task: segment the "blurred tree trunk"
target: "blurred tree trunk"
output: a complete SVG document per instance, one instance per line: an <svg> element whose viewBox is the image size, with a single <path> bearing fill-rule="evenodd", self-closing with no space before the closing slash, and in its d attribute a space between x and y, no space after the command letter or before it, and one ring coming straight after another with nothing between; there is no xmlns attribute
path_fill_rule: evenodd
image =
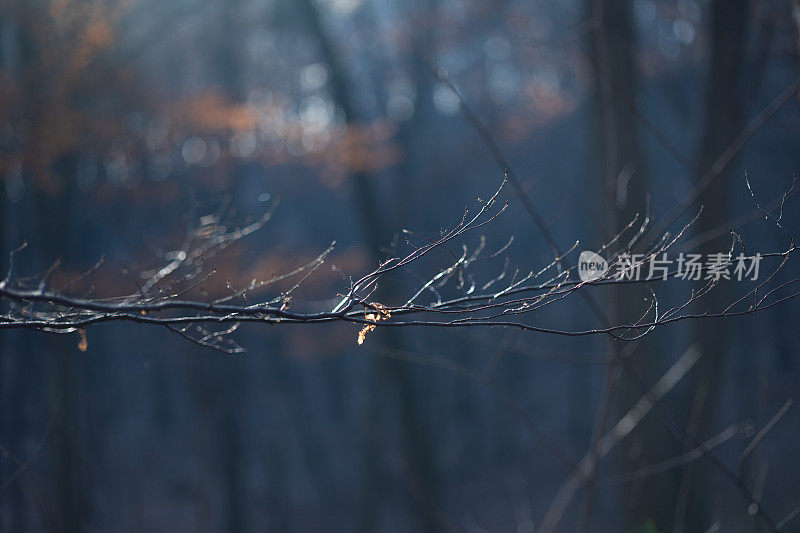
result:
<svg viewBox="0 0 800 533"><path fill-rule="evenodd" d="M86 480L86 437L91 428L85 424L86 403L81 394L85 376L85 356L77 348L76 336L51 334L41 337L30 344L32 353L24 354L27 359L43 361L30 363L42 374L34 378L43 385L33 409L38 420L45 420L50 412L56 415L56 421L53 429L52 504L54 511L54 526L57 531L78 532L85 530L89 517L89 496ZM24 116L31 128L31 137L25 140L29 160L21 161L33 219L22 222L29 224L34 260L43 280L48 284L52 281L44 278L44 272L57 261L67 260L71 256L75 239L71 206L75 199L75 176L78 153L66 153L50 164L44 166L33 148L46 146L50 132L42 129L43 116L51 110L42 103L54 89L48 72L36 72L46 52L33 37L22 33L18 39L19 52L17 56L18 82L26 98L18 116Z"/></svg>
<svg viewBox="0 0 800 533"><path fill-rule="evenodd" d="M646 218L646 173L638 137L638 124L625 99L635 97L638 85L638 76L634 58L636 40L633 22L633 2L629 0L587 0L587 10L600 25L590 36L590 55L596 76L596 89L594 95L595 147L597 172L600 178L603 217L600 221L602 242L607 242L638 215L634 233ZM673 491L666 476L649 480L644 486L634 488L628 501L628 519L631 527L640 527L652 519L658 524L666 523L673 509L669 504ZM595 427L593 441L603 432L602 421L611 411L624 412L642 396L640 390L622 376L620 365L606 368L602 393L605 397L594 413L601 421L601 426ZM634 445L637 451L634 455L621 448L618 460L619 469L628 470L637 465L654 462L665 453L665 444L672 445L661 422L647 420L639 430L641 438ZM609 290L607 303L603 306L610 323L632 323L639 319L646 306L645 300L650 296L645 288L637 284ZM640 370L649 378L660 374L663 357L659 349L660 344L649 338L641 342L637 350ZM590 528L591 489L583 501L580 520L583 528ZM608 345L613 355L620 356L622 346L612 339ZM575 422L580 427L592 426L592 419ZM619 243L626 246L634 232L629 232ZM604 401L610 406L616 404L616 409L602 406Z"/></svg>
<svg viewBox="0 0 800 533"><path fill-rule="evenodd" d="M82 427L81 418L85 411L85 405L80 401L84 370L84 355L77 350L75 336L48 336L45 340L45 350L52 373L52 408L60 412L60 429L57 433L58 450L56 471L59 513L63 531L76 532L85 530L88 507L88 498L85 475L86 464L83 442L89 427ZM69 243L69 240L51 229L47 233L45 250L60 257L64 256L58 249L65 247L56 243ZM66 213L65 199L53 198L43 204L56 204L54 213ZM64 228L67 224L66 220L52 220L52 228Z"/></svg>
<svg viewBox="0 0 800 533"><path fill-rule="evenodd" d="M749 0L714 0L711 6L711 52L706 91L706 107L699 159L701 172L709 168L742 129L745 106L744 93L747 89L746 57L747 25L749 14ZM695 370L699 386L707 388L707 401L697 428L702 439L717 430L716 422L722 391L720 373L725 364L723 357L730 347L731 325L726 319L694 322L693 337L701 346L702 356ZM732 189L743 184L740 179L734 179L735 169L724 173L705 193L702 200L703 211L696 231L701 234L731 219ZM701 468L688 500L686 530L691 531L707 528L716 517L712 516L714 471L709 468ZM703 308L716 312L724 308L730 299L730 292L722 282L700 301ZM729 249L730 241L719 239L703 246L698 252L703 254L725 252Z"/></svg>
<svg viewBox="0 0 800 533"><path fill-rule="evenodd" d="M57 510L57 522L59 530L65 532L84 532L88 521L89 497L86 486L86 457L85 442L91 427L84 424L86 405L82 398L85 373L85 355L78 350L76 336L51 334L41 338L39 346L46 361L45 379L49 392L49 408L57 413L58 421L54 429L53 441L56 449L54 461L55 503ZM63 156L54 166L54 175L46 179L55 190L45 190L43 184L36 188L35 179L31 179L36 209L36 233L39 237L38 245L40 265L47 268L56 261L66 260L70 256L73 243L71 203L74 193L71 184L75 182L75 155ZM42 94L35 90L29 94Z"/></svg>
<svg viewBox="0 0 800 533"><path fill-rule="evenodd" d="M224 481L226 488L226 532L235 533L247 530L246 502L246 490L244 486L244 461L246 456L246 422L245 411L247 392L245 376L250 366L249 357L220 357L214 362L220 365L209 379L222 381L223 386L220 390L221 409L219 423L223 462ZM244 102L246 95L245 90L244 45L248 29L242 20L243 0L224 0L220 5L220 16L215 24L213 36L214 52L211 64L217 76L217 80L225 90L228 98L236 102ZM246 166L234 162L232 171L235 180L233 184L234 197L240 200L242 189L246 188Z"/></svg>
<svg viewBox="0 0 800 533"><path fill-rule="evenodd" d="M602 180L606 238L613 236L638 214L642 217L645 204L645 189L644 170L638 143L638 130L635 118L617 93L618 89L634 95L638 84L638 78L634 64L633 51L636 42L632 22L632 2L612 0L590 0L595 13L599 11L603 26L601 31L595 32L591 41L593 62L595 67L597 88L595 94L597 153L598 168L602 174Z"/></svg>
<svg viewBox="0 0 800 533"><path fill-rule="evenodd" d="M245 461L247 456L246 441L247 430L245 409L248 396L246 376L251 363L250 359L240 355L228 356L213 352L202 359L190 359L189 375L194 377L193 398L197 412L210 430L207 435L210 452L207 456L215 459L215 464L207 464L208 470L217 474L224 498L221 521L228 533L236 533L247 529L246 490L244 486ZM243 0L225 0L213 4L214 16L210 18L207 34L204 64L209 85L219 87L227 100L238 103L245 100L244 71L244 40L248 31L242 20ZM231 186L234 204L237 210L244 210L242 191L246 190L246 166L233 158L228 169L233 178ZM196 186L186 174L185 191L193 191Z"/></svg>
<svg viewBox="0 0 800 533"><path fill-rule="evenodd" d="M435 531L441 528L433 494L434 474L430 459L431 454L416 406L415 385L407 364L389 358L372 356L366 386L368 390L364 473L365 477L357 525L359 531L374 531L377 526L378 514L392 490L386 483L387 475L381 462L381 450L388 450L386 421L393 418L389 409L397 402L400 431L411 500L415 502L425 530ZM365 239L370 246L371 262L376 265L383 259L379 248L392 242L397 221L387 220L386 213L391 213L394 209L381 208L374 186L374 177L361 170L353 170L350 176L355 197L357 217ZM318 43L320 52L331 73L330 88L334 102L341 111L348 127L358 126L359 118L350 89L350 81L347 71L323 22L321 14L312 0L301 0L299 4L303 17ZM397 351L403 349L401 334L397 328L378 328L370 341ZM395 290L385 281L378 298L390 298Z"/></svg>
<svg viewBox="0 0 800 533"><path fill-rule="evenodd" d="M25 336L13 331L6 331L0 338L0 395L0 406L10 406L19 398L23 398L32 405L41 406L25 393L32 383L35 365L29 357L25 357L22 352L30 347ZM13 409L5 408L0 413L0 483L10 479L19 465L12 458L24 461L32 449L27 445L31 440L29 419L25 418L26 410L18 407ZM0 12L0 82L9 84L19 80L19 64L21 54L17 21L11 8ZM0 530L25 532L34 528L27 521L24 489L21 484L15 484L0 492ZM10 229L6 226L6 221L11 219L10 211L14 208L7 191L10 172L0 178L4 186L0 190L0 255L0 271L5 276L8 259L8 251L14 247ZM10 156L15 152L14 139L4 139L0 145L0 153Z"/></svg>
<svg viewBox="0 0 800 533"><path fill-rule="evenodd" d="M16 26L9 13L0 13L0 80L8 81L14 79L16 74L14 65L17 54ZM0 405L8 405L17 391L13 385L21 376L17 369L19 358L12 355L8 336L4 335L0 339L0 353L8 354L0 360ZM0 414L0 446L9 447L12 454L21 453L19 434L23 425L15 410L4 409ZM0 529L16 526L20 531L24 531L24 522L19 515L22 509L20 491L0 491L0 509L8 509L12 510L0 516ZM5 223L10 204L6 188L6 176L2 176L4 186L0 191L0 255L0 271L5 272L5 265L8 239L5 230ZM0 481L11 478L15 469L11 461L4 460L0 462ZM0 147L0 151L8 153L10 148L3 143ZM9 451L0 447L0 451L8 459Z"/></svg>
<svg viewBox="0 0 800 533"><path fill-rule="evenodd" d="M28 480L20 479L8 491L17 498L12 506L0 505L0 530L5 524L6 512L9 508L14 531L46 529L69 532L85 530L89 516L85 445L88 427L83 423L87 405L81 394L85 371L85 357L76 347L76 336L51 334L27 340L25 334L12 334L14 351L3 351L2 382L10 381L11 402L2 401L11 417L10 435L0 434L1 441L20 462L31 459L36 441L41 439L49 417L54 416L53 432L48 441L52 447L48 484L40 501L30 501ZM9 201L8 181L3 179L2 201L3 211L0 215L0 240L4 257L12 245L6 239L8 229L14 234L13 239L31 237L31 250L16 259L15 275L30 267L42 273L56 261L70 257L74 241L72 212L77 154L65 154L52 164L43 167L32 147L46 145L48 132L41 129L43 114L49 111L41 102L52 90L48 72L36 72L45 52L33 36L25 32L26 17L38 12L38 5L30 13L24 3L15 6L5 5L0 13L0 60L2 64L2 82L13 86L25 96L23 104L15 107L9 118L20 122L23 117L32 130L25 140L13 129L0 148L8 158L7 165L17 156L24 190L15 194L16 206ZM12 209L15 227L4 227ZM28 160L23 160L22 151L27 150ZM17 465L4 459L3 464Z"/></svg>

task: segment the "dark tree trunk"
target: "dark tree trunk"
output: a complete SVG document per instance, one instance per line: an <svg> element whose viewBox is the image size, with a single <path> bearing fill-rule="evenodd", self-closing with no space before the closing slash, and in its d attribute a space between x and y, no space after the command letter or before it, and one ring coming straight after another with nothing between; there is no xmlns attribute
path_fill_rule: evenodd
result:
<svg viewBox="0 0 800 533"><path fill-rule="evenodd" d="M386 420L392 418L389 410L396 403L404 456L406 462L404 476L408 481L409 499L414 502L425 531L440 530L440 520L435 503L434 475L430 459L430 450L416 405L415 384L407 365L392 359L374 356L369 362L367 390L366 441L364 446L365 478L359 512L358 531L373 531L377 526L378 514L393 489L386 482L389 478L381 462L380 450L386 447ZM358 220L364 237L370 246L372 263L377 265L383 258L379 248L392 242L396 221L387 220L386 213L391 213L394 209L382 209L376 192L373 187L374 177L360 171L353 171L351 176ZM317 8L311 0L302 0L299 4L302 14L318 43L321 56L332 72L330 86L333 99L349 126L357 125L360 117L351 96L350 79ZM403 350L403 343L399 330L392 328L378 328L372 341L394 350ZM394 289L385 282L377 298L391 298Z"/></svg>
<svg viewBox="0 0 800 533"><path fill-rule="evenodd" d="M588 0L588 11L600 26L590 35L590 55L594 69L596 82L594 97L595 172L599 179L602 214L599 222L602 242L607 242L639 215L634 233L646 217L646 171L640 148L638 123L626 100L635 98L638 85L638 76L633 54L636 42L633 20L633 2L626 0ZM614 413L625 413L641 396L641 391L622 376L621 367L619 362L606 368L600 402L593 414L595 418L594 441L604 432L604 419L610 420ZM647 520L655 519L658 524L664 523L672 509L668 502L672 492L670 482L662 479L649 480L644 487L636 487L628 501L628 517L631 527L640 527ZM609 291L603 309L610 324L631 324L640 318L646 307L645 300L649 295L644 287L635 285ZM618 467L625 470L654 461L664 453L664 428L648 420L640 430L643 437L639 444L641 451L634 465L623 447L618 454ZM637 364L645 376L656 376L662 371L659 344L649 337L640 343L636 353ZM584 529L589 527L592 498L591 483L583 501L579 522ZM622 348L619 342L611 340L608 349L614 357L620 357ZM581 419L577 412L575 424L579 427L591 426L593 418ZM624 247L634 235L630 231L620 242Z"/></svg>
<svg viewBox="0 0 800 533"><path fill-rule="evenodd" d="M749 11L749 0L714 0L711 6L711 53L706 92L706 107L699 159L701 172L709 169L742 129L745 109L745 92L748 88L745 69L746 46ZM716 419L721 403L721 370L725 365L724 354L730 349L731 327L728 320L695 322L694 337L699 344L702 356L694 373L697 378L697 386L707 390L707 401L699 420L698 428L701 438L717 430ZM703 195L703 211L696 230L701 234L731 219L732 190L743 183L732 164ZM708 527L716 517L712 516L715 472L708 468L699 468L688 500L686 530L691 531ZM730 293L724 283L720 283L701 302L704 308L718 311L724 308L730 299ZM698 252L703 254L725 252L731 247L729 241L718 239L703 246Z"/></svg>

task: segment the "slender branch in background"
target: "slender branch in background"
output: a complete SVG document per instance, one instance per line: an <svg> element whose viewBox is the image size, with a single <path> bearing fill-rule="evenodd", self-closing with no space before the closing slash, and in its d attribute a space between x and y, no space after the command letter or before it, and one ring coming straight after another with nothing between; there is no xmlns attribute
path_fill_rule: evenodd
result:
<svg viewBox="0 0 800 533"><path fill-rule="evenodd" d="M695 461L703 456L703 450L710 450L722 445L737 436L742 436L752 429L752 423L745 422L730 426L715 436L705 441L700 445L680 455L661 462L643 467L631 472L608 477L598 480L599 485L604 486L619 485L663 473Z"/></svg>
<svg viewBox="0 0 800 533"><path fill-rule="evenodd" d="M648 231L647 235L655 239L664 232L698 201L704 192L713 184L752 137L795 95L800 91L800 78L797 78L775 97L762 111L758 113L725 150L718 157L712 165L700 178L694 187Z"/></svg>
<svg viewBox="0 0 800 533"><path fill-rule="evenodd" d="M776 524L776 529L781 530L785 526L792 520L797 516L800 515L800 507L797 507L792 511L785 517Z"/></svg>
<svg viewBox="0 0 800 533"><path fill-rule="evenodd" d="M750 454L754 451L766 435L788 411L793 404L792 400L788 399L781 408L753 439L744 450L740 456L738 468L739 477L743 478L745 463Z"/></svg>
<svg viewBox="0 0 800 533"><path fill-rule="evenodd" d="M607 454L624 438L632 432L650 411L656 402L674 387L689 371L701 356L696 346L691 346L672 366L652 388L617 423L614 427L605 434L598 442L581 460L571 475L561 486L544 516L539 530L543 532L554 531L573 496L593 474L598 461Z"/></svg>
<svg viewBox="0 0 800 533"><path fill-rule="evenodd" d="M459 91L449 79L446 74L430 62L427 62L428 67L434 76L457 96L460 109L465 117L480 136L498 165L503 169L507 178L525 209L536 225L555 257L560 257L562 254L549 228L543 218L539 213L503 154L490 132L473 111Z"/></svg>

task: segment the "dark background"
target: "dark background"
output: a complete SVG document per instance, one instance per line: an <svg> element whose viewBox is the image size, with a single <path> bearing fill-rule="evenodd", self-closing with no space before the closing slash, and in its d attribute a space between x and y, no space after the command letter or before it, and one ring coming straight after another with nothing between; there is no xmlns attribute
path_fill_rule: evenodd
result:
<svg viewBox="0 0 800 533"><path fill-rule="evenodd" d="M294 294L297 309L330 309L337 293L391 252L403 227L432 237L497 188L504 171L460 110L457 96L431 73L426 62L445 72L492 135L561 248L597 249L639 212L658 220L683 197L755 116L800 75L792 2L772 0L492 0L173 0L169 1L5 0L0 5L0 248L6 252L28 241L16 260L15 277L37 280L59 258L49 283L58 288L105 256L90 282L95 297L132 293L200 220L224 207L231 226L253 221L281 199L267 226L221 253L209 267L218 270L198 300L295 268L338 241L327 263ZM449 330L379 328L359 347L355 324L243 326L233 336L248 352L231 356L198 346L163 328L122 323L88 328L85 352L79 335L0 329L0 531L533 531L570 472L531 430L531 420L574 462L590 449L610 357L618 344L603 336L567 338L496 328ZM790 301L749 317L690 321L658 328L636 347L632 358L646 383L653 384L692 344L700 350L701 360L663 400L678 421L706 440L743 421L759 431L800 388L798 307ZM580 490L560 522L560 531L767 531L741 492L703 457L621 484L610 477L679 456L691 447L675 437L655 411L602 460L593 490ZM800 168L800 103L794 94L738 152L722 174L672 227L673 233L704 209L684 241L721 227L719 238L693 245L695 251L728 251L734 224L750 252L781 252L789 245L776 225L750 216L755 207L743 180L745 168L762 205L781 197ZM797 443L800 417L790 408L742 465L741 478L777 522L800 505ZM492 251L516 237L508 252L512 269L538 270L554 256L511 187L505 188L509 211L482 230ZM573 330L600 326L580 296L525 316L527 322ZM647 308L641 288L594 293L611 318L635 321ZM399 303L450 259L445 253L403 276L387 280L380 296ZM624 373L612 385L607 429L643 395ZM691 309L716 312L750 287L729 281ZM735 470L753 431L740 431L714 451ZM656 287L665 307L686 301L695 284L677 279ZM495 385L472 381L442 360L479 371L496 362ZM797 198L789 197L781 219L789 232L798 226ZM503 260L475 271L482 283L498 274ZM798 277L791 259L770 286Z"/></svg>

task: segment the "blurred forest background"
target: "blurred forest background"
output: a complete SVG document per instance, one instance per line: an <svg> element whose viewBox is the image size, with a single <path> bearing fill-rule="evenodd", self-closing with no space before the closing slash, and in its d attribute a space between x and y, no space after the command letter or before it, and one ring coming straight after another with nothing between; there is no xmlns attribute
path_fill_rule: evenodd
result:
<svg viewBox="0 0 800 533"><path fill-rule="evenodd" d="M17 274L38 278L58 259L49 283L63 287L105 256L92 281L94 296L134 292L148 270L222 210L242 225L275 208L266 226L218 255L200 300L293 269L338 242L325 264L296 291L292 305L326 310L349 282L403 245L402 228L433 237L479 198L489 198L504 176L502 166L462 111L458 94L432 71L444 72L488 130L560 248L597 249L639 213L659 219L685 196L751 120L800 76L797 28L800 6L787 0L106 0L1 0L0 10L0 268L7 268L7 251L29 244L16 258ZM359 347L354 324L243 326L234 334L247 353L228 355L197 346L164 328L120 322L87 329L86 337L10 329L0 331L0 531L534 531L571 471L543 446L532 426L548 434L558 453L577 461L595 441L603 398L610 400L608 428L642 396L626 375L608 371L617 344L605 336L568 338L495 328L448 330L380 327ZM653 384L693 345L701 353L699 363L662 400L680 421L706 440L734 428L716 450L778 522L800 505L799 415L791 409L743 456L749 442L800 389L800 309L790 302L749 317L684 322L657 329L634 347L632 357L646 383ZM764 523L736 485L671 434L663 418L652 413L600 462L596 477L571 499L557 529L603 531L760 531ZM751 252L785 251L787 236L754 216L743 168L764 205L786 192L800 166L800 106L795 89L672 228L691 221L702 203L704 213L686 237L698 250L728 251L734 225ZM538 270L554 257L513 188L505 188L509 211L483 229L489 248L500 249L513 234L510 264ZM583 300L575 299L530 316L532 322L580 329L599 325ZM628 321L642 315L644 293L596 293L609 316ZM663 303L684 302L695 284L675 279L659 290ZM709 295L705 308L724 307L740 290L732 282ZM797 199L787 198L783 218L786 228L798 227ZM399 277L383 288L385 297L411 290L409 279ZM676 457L680 460L642 475L618 476ZM483 370L492 365L493 381L473 380L463 369ZM791 263L775 277L775 284L799 277Z"/></svg>

